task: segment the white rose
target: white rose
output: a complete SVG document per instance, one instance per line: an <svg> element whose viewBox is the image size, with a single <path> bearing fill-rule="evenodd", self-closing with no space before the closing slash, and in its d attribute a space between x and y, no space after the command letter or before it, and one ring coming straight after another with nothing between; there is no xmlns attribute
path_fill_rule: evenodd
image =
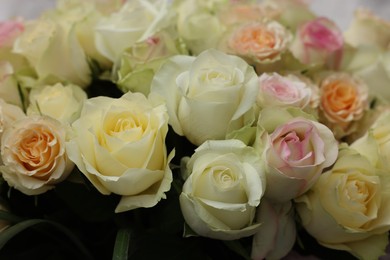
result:
<svg viewBox="0 0 390 260"><path fill-rule="evenodd" d="M31 117L25 117L13 123L12 127L8 127L3 134L1 140L1 154L4 165L0 167L3 178L7 181L8 185L15 188L28 195L35 195L43 193L52 188L58 183L64 180L72 170L73 164L69 160L66 154L65 146L66 130L61 123L56 120L49 117L41 116L35 116Z"/></svg>
<svg viewBox="0 0 390 260"><path fill-rule="evenodd" d="M237 140L220 140L216 141L208 141L198 147L193 155L186 163L185 168L186 173L190 174L185 183L180 198L180 203L182 212L186 222L197 234L215 239L230 240L252 235L257 232L259 225L255 223L254 219L256 208L259 204L264 191L265 181L260 159L254 149Z"/></svg>
<svg viewBox="0 0 390 260"><path fill-rule="evenodd" d="M68 81L74 84L84 87L88 86L91 80L91 73L86 56L77 38L74 25L59 22L49 17L43 17L26 24L25 30L16 41L14 45L13 51L25 57L36 72L38 79L43 80L47 78L54 78L59 81L63 82Z"/></svg>
<svg viewBox="0 0 390 260"><path fill-rule="evenodd" d="M113 62L117 62L123 51L138 42L145 40L163 28L167 27L171 22L171 16L169 13L169 2L166 0L136 0L132 1L128 1L118 12L113 13L108 17L100 21L95 28L95 38L98 51L104 56Z"/></svg>
<svg viewBox="0 0 390 260"><path fill-rule="evenodd" d="M254 119L253 109L258 91L257 82L257 76L252 67L239 57L228 55L212 49L201 53L198 57L182 56L174 56L166 62L156 74L152 82L151 92L157 93L165 99L167 104L170 124L178 135L183 135L195 145L199 145L208 139L225 139L226 135L232 132L252 123Z"/></svg>
<svg viewBox="0 0 390 260"><path fill-rule="evenodd" d="M168 158L165 143L165 138L168 131L168 119L165 104L156 104L141 94L128 92L120 98L116 99L103 96L89 99L85 102L80 117L72 125L74 137L67 143L68 155L81 171L101 193L106 195L113 193L123 196L115 211L120 212L140 207L152 207L165 197L165 192L169 190L172 180L172 173L169 167L169 163L175 152L171 152Z"/></svg>
<svg viewBox="0 0 390 260"><path fill-rule="evenodd" d="M87 98L86 92L79 87L75 85L63 85L59 83L52 86L46 86L42 88L32 90L29 95L30 100L30 104L27 110L27 115L38 114L42 114L47 115L58 120L63 123L71 123L79 117L83 103Z"/></svg>

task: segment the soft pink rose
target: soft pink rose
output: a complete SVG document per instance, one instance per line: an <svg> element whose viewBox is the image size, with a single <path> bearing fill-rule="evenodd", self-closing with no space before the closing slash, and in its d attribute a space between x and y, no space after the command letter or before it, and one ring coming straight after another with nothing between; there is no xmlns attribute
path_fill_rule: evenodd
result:
<svg viewBox="0 0 390 260"><path fill-rule="evenodd" d="M265 73L259 77L259 91L257 99L257 103L260 107L277 106L285 107L286 106L292 106L301 108L305 108L309 103L311 99L313 92L311 88L307 83L302 81L297 77L293 75L282 76L276 73L269 74Z"/></svg>
<svg viewBox="0 0 390 260"><path fill-rule="evenodd" d="M327 18L323 17L319 17L319 18L312 20L301 25L298 29L294 40L290 47L290 49L294 56L304 64L318 64L331 63L329 64L333 69L333 67L337 68L341 60L343 45L344 45L342 33L335 23Z"/></svg>
<svg viewBox="0 0 390 260"><path fill-rule="evenodd" d="M267 136L264 158L266 162L267 172L267 181L266 196L273 200L281 202L287 201L296 197L304 193L314 184L321 174L323 169L333 164L337 158L338 150L338 146L332 132L325 126L314 121L298 117L288 121L275 129L272 133ZM277 187L273 186L277 183Z"/></svg>
<svg viewBox="0 0 390 260"><path fill-rule="evenodd" d="M24 25L21 21L15 20L16 21L10 20L8 21L0 22L0 47L11 47L14 41L17 37L18 35L24 31Z"/></svg>

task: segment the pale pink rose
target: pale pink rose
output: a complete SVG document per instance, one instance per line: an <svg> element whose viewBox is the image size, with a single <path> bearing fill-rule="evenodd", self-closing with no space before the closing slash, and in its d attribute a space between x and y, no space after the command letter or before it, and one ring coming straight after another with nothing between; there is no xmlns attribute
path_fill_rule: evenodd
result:
<svg viewBox="0 0 390 260"><path fill-rule="evenodd" d="M288 254L294 245L296 238L296 226L294 218L294 214L293 205L291 201L284 203L274 203L266 199L262 199L261 204L258 206L256 214L256 220L258 223L262 223L258 231L253 238L251 254L251 258L255 260L272 259L280 259Z"/></svg>
<svg viewBox="0 0 390 260"><path fill-rule="evenodd" d="M342 33L335 23L327 18L323 17L319 17L319 18L309 21L301 25L298 29L294 40L290 47L290 49L294 56L304 64L322 64L329 63L329 66L333 68L337 68L340 62L344 43Z"/></svg>
<svg viewBox="0 0 390 260"><path fill-rule="evenodd" d="M266 196L276 201L287 201L296 197L304 193L314 184L321 174L323 169L333 164L337 158L338 150L338 145L330 129L323 125L314 121L302 118L296 118L286 122L275 129L268 137L267 143L264 154L267 167L267 181Z"/></svg>
<svg viewBox="0 0 390 260"><path fill-rule="evenodd" d="M53 186L66 178L72 169L73 165L66 155L65 146L65 139L66 131L62 124L58 121L49 117L38 116L36 117L26 117L13 123L12 127L6 128L1 140L1 155L4 165L0 167L1 172L8 185L28 195L35 195L43 193L55 187Z"/></svg>
<svg viewBox="0 0 390 260"><path fill-rule="evenodd" d="M21 21L15 20L10 20L8 21L0 22L0 47L11 47L14 41L24 30L24 25Z"/></svg>
<svg viewBox="0 0 390 260"><path fill-rule="evenodd" d="M286 50L291 39L291 33L283 26L274 20L270 22L252 22L246 23L234 29L227 42L229 52L256 62L259 63L269 63L277 61Z"/></svg>
<svg viewBox="0 0 390 260"><path fill-rule="evenodd" d="M282 76L276 73L269 74L265 73L259 77L259 91L257 99L257 103L260 107L279 106L283 107L288 106L292 106L301 108L305 108L309 104L313 92L311 88L307 83L302 81L297 77L293 75Z"/></svg>

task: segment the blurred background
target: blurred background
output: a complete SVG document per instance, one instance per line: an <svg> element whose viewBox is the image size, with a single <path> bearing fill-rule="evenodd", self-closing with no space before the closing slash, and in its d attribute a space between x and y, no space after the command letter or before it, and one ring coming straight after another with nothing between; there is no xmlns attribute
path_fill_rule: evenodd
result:
<svg viewBox="0 0 390 260"><path fill-rule="evenodd" d="M342 29L346 29L353 16L354 10L358 7L365 7L371 10L379 16L384 18L390 21L390 0L312 0L308 0L311 4L313 10L319 15L328 17L335 21ZM55 6L55 0L0 0L0 20L4 20L10 17L17 16L21 16L30 19L34 18L40 14L44 10Z"/></svg>

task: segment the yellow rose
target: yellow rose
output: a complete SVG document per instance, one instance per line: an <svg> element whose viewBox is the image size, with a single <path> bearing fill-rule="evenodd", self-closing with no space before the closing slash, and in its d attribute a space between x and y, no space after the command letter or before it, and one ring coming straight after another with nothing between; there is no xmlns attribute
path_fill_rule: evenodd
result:
<svg viewBox="0 0 390 260"><path fill-rule="evenodd" d="M85 102L80 117L72 125L74 137L67 143L68 155L80 170L102 194L114 193L123 196L116 209L116 213L140 207L151 207L157 204L160 199L165 197L165 192L169 190L172 180L172 173L169 167L169 162L173 156L173 151L167 159L167 153L165 145L165 139L168 129L168 118L165 105L161 104L156 104L141 94L129 92L118 99L103 97L91 98Z"/></svg>
<svg viewBox="0 0 390 260"><path fill-rule="evenodd" d="M338 159L333 167L322 175L310 191L295 200L297 211L302 221L303 227L323 246L339 250L345 250L361 259L376 259L383 254L388 242L388 232L390 228L390 175L386 172L379 170L365 157L348 147L341 149Z"/></svg>
<svg viewBox="0 0 390 260"><path fill-rule="evenodd" d="M7 181L8 185L15 188L28 195L35 195L43 193L55 187L53 186L66 178L72 169L73 165L66 155L65 145L66 131L62 124L56 120L49 117L41 116L33 116L31 117L25 117L15 122L4 131L1 140L1 154L4 165L0 167L3 178Z"/></svg>

